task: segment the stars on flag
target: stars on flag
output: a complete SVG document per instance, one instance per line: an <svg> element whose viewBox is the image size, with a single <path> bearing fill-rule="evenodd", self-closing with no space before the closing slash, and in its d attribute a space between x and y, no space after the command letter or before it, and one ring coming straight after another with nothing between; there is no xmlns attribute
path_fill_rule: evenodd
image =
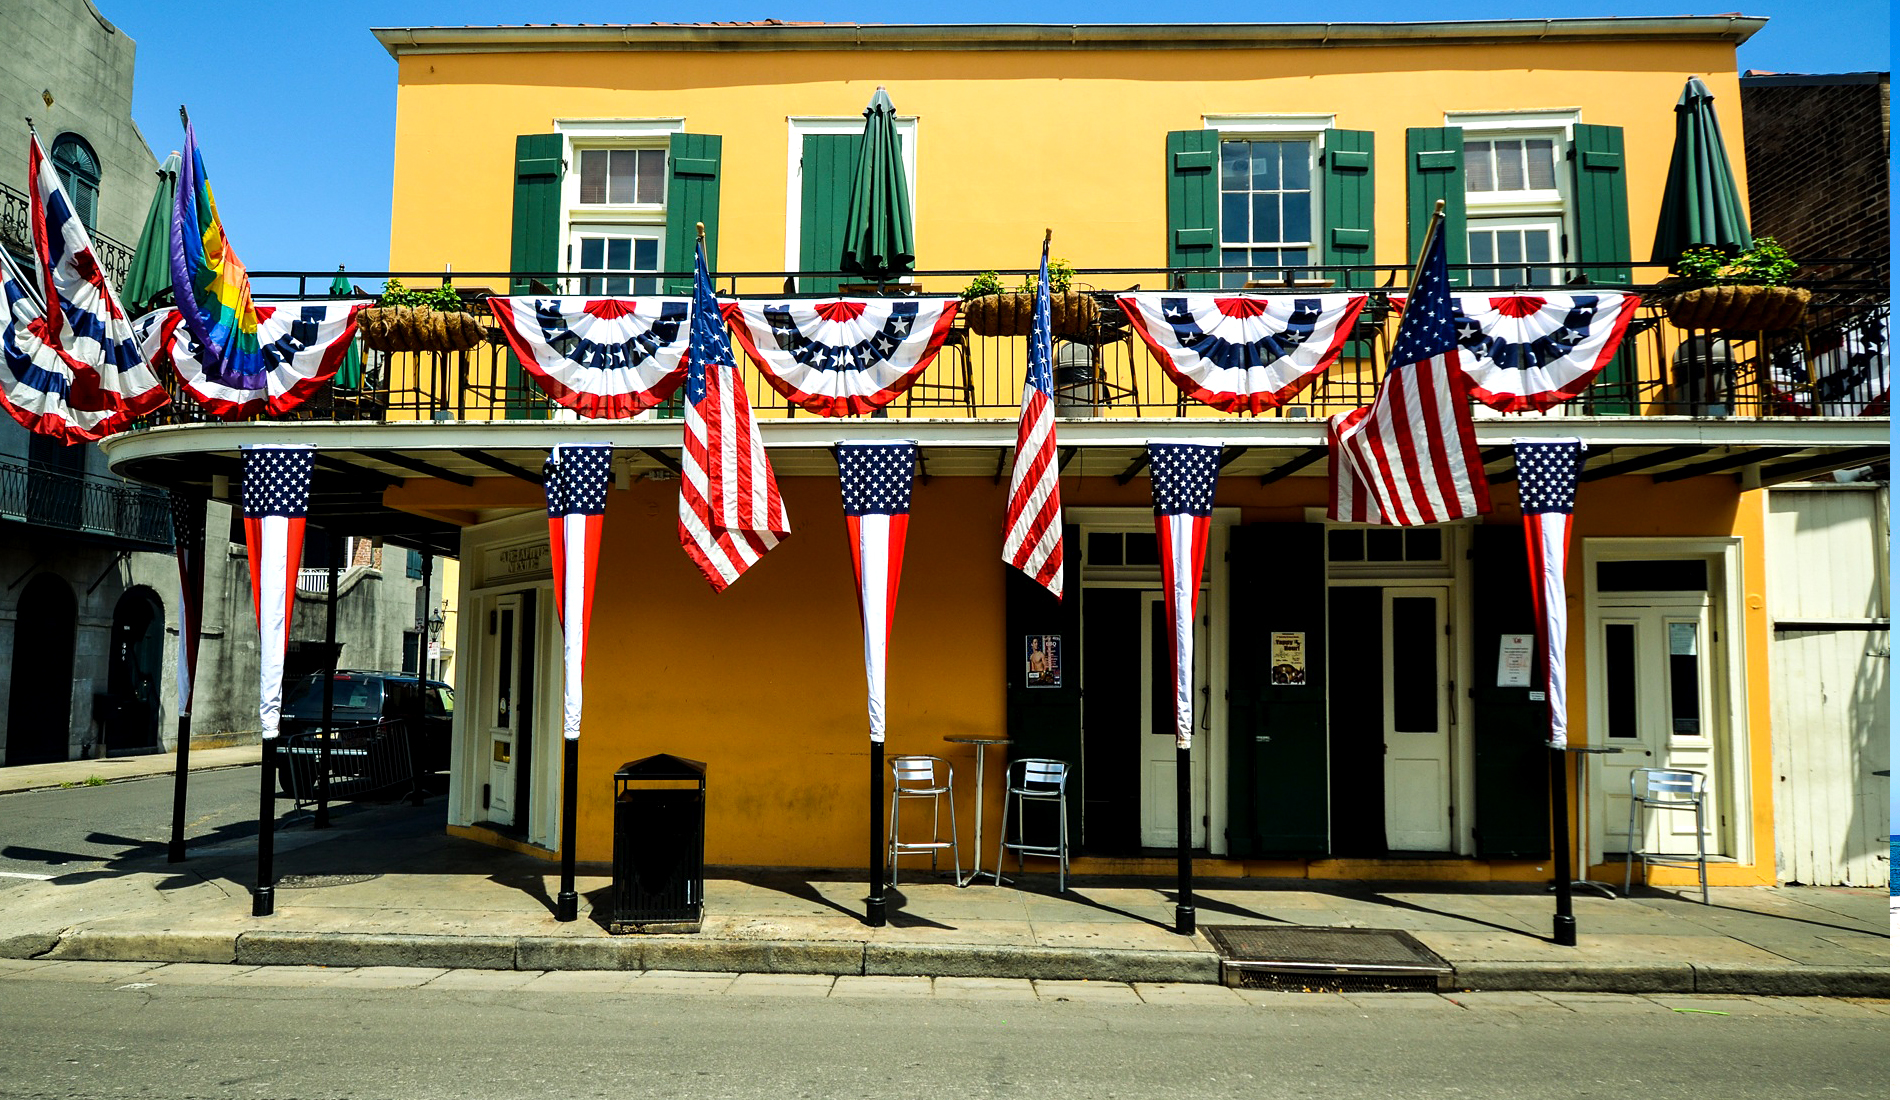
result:
<svg viewBox="0 0 1900 1100"><path fill-rule="evenodd" d="M918 447L910 443L840 447L837 452L844 506L847 515L887 514L908 514Z"/></svg>
<svg viewBox="0 0 1900 1100"><path fill-rule="evenodd" d="M281 447L259 446L247 450L243 485L244 515L247 520L271 516L302 518L307 515L309 486L314 466L314 451L306 447Z"/></svg>

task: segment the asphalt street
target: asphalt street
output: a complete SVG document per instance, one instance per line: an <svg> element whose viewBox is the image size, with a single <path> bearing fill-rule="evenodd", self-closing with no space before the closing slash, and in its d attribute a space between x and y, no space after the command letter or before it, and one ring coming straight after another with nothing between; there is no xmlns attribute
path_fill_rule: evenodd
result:
<svg viewBox="0 0 1900 1100"><path fill-rule="evenodd" d="M20 962L0 971L0 1098L148 1097L163 1100L489 1100L601 1097L1144 1097L1508 1097L1518 1100L1594 1097L1770 1099L1888 1095L1886 1006L1835 1000L1592 995L1242 994L1214 987L769 976L534 974L470 971L355 970L67 963Z"/></svg>

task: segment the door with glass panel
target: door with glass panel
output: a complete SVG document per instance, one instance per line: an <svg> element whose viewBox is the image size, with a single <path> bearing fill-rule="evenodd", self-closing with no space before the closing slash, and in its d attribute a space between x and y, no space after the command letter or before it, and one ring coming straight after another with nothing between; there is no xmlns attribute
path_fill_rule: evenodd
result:
<svg viewBox="0 0 1900 1100"><path fill-rule="evenodd" d="M1451 704L1447 589L1440 587L1394 587L1385 589L1382 599L1384 626L1384 756L1386 837L1388 850L1446 852L1452 849L1451 807L1452 803Z"/></svg>
<svg viewBox="0 0 1900 1100"><path fill-rule="evenodd" d="M1142 619L1141 646L1143 676L1141 686L1141 845L1152 848L1178 846L1178 760L1171 638L1163 592L1145 592L1141 594ZM1207 595L1203 591L1194 626L1195 659L1192 680L1194 734L1189 753L1190 829L1189 848L1205 849L1208 845L1207 764L1210 715Z"/></svg>
<svg viewBox="0 0 1900 1100"><path fill-rule="evenodd" d="M1629 851L1630 775L1636 767L1694 770L1706 776L1710 811L1704 815L1710 852L1717 851L1723 785L1717 771L1719 717L1714 707L1716 666L1709 597L1705 592L1641 598L1602 598L1595 614L1590 710L1600 718L1592 723L1592 741L1621 751L1603 756L1593 779L1596 829L1605 852ZM1694 851L1693 814L1661 813L1645 826L1648 850Z"/></svg>
<svg viewBox="0 0 1900 1100"><path fill-rule="evenodd" d="M522 723L526 720L524 635L528 628L521 594L499 596L489 601L487 647L482 688L482 748L487 768L487 803L484 817L490 824L514 825L518 768L527 767L526 747L521 744Z"/></svg>

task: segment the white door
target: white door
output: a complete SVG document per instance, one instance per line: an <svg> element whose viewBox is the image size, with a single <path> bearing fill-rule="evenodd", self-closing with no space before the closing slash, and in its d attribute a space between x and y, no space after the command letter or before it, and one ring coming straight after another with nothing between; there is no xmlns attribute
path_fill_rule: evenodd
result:
<svg viewBox="0 0 1900 1100"><path fill-rule="evenodd" d="M1717 714L1714 705L1710 600L1705 592L1635 600L1605 599L1595 623L1598 672L1591 676L1591 710L1603 717L1595 726L1603 744L1623 751L1602 756L1592 781L1603 852L1629 851L1630 779L1634 768L1667 768L1701 772L1707 779L1708 800L1704 818L1710 852L1720 850L1716 840L1721 788L1717 772ZM1644 829L1649 850L1695 851L1694 822L1692 813L1657 813Z"/></svg>
<svg viewBox="0 0 1900 1100"><path fill-rule="evenodd" d="M522 707L524 632L532 627L525 620L522 596L507 595L494 598L489 605L490 629L483 690L482 723L488 770L487 786L489 794L485 820L498 825L514 825L514 798L517 766L526 767L519 736L524 715Z"/></svg>
<svg viewBox="0 0 1900 1100"><path fill-rule="evenodd" d="M1442 587L1386 588L1383 593L1385 782L1386 843L1389 850L1444 852L1452 849L1451 806L1451 711L1449 673L1448 590Z"/></svg>
<svg viewBox="0 0 1900 1100"><path fill-rule="evenodd" d="M1145 847L1177 847L1177 757L1169 635L1165 599L1161 592L1143 592L1141 603L1141 667L1148 672L1142 679L1141 844ZM1194 631L1195 664L1193 677L1194 735L1189 755L1189 781L1191 797L1191 848L1207 847L1207 765L1209 722L1207 595L1203 591Z"/></svg>

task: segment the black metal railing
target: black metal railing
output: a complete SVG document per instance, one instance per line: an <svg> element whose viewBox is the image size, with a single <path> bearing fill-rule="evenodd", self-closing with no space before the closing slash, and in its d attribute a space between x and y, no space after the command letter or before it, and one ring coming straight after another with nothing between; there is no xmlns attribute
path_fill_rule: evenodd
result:
<svg viewBox="0 0 1900 1100"><path fill-rule="evenodd" d="M33 466L16 460L0 459L0 519L79 534L135 548L168 551L172 548L171 513L168 497L161 491L111 479Z"/></svg>
<svg viewBox="0 0 1900 1100"><path fill-rule="evenodd" d="M32 231L29 199L25 193L0 183L0 243L27 257L33 254ZM136 250L95 229L90 231L100 263L114 287L123 287Z"/></svg>
<svg viewBox="0 0 1900 1100"><path fill-rule="evenodd" d="M1888 291L1867 279L1807 283L1813 303L1801 327L1768 332L1684 328L1671 321L1655 282L1605 287L1646 294L1616 359L1587 394L1560 409L1567 415L1826 416L1886 415ZM282 419L369 421L547 419L562 415L515 363L488 317L485 296L531 280L558 291L572 276L491 272L452 276L469 309L489 330L489 340L466 351L367 353L360 385L331 387ZM1093 296L1101 316L1088 329L1057 341L1059 395L1066 415L1221 418L1224 414L1186 399L1136 337L1113 299L1117 290L1170 287L1198 274L1222 281L1219 269L1113 269L1078 272L1075 286ZM1344 358L1287 406L1268 415L1317 418L1370 403L1383 376L1398 314L1391 301L1410 272L1391 266L1243 273L1263 277L1251 288L1322 292L1316 281L1356 289L1370 299ZM981 336L961 326L917 385L888 409L891 417L1014 418L1020 402L1027 342L1019 337ZM324 296L334 272L257 272L254 284L259 300ZM723 273L715 279L722 296L779 297L803 275L772 271ZM775 392L756 371L747 370L748 393L757 415L765 420L806 415ZM889 291L956 295L974 271L922 272ZM205 420L188 396L176 395L148 424ZM442 284L443 272L353 273L359 285L397 276L413 288ZM1543 271L1470 264L1465 277L1484 282L1536 277ZM1498 293L1565 292L1589 287L1573 269L1565 287L1507 286ZM1659 279L1666 271L1638 266L1637 276ZM1003 279L1011 285L1029 273L1010 270Z"/></svg>

